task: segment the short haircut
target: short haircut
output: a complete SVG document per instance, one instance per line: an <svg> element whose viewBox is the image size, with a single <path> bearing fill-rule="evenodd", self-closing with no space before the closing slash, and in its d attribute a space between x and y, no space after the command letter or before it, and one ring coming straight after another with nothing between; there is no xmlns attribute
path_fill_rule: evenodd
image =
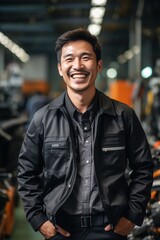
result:
<svg viewBox="0 0 160 240"><path fill-rule="evenodd" d="M61 59L62 47L66 44L72 41L82 40L86 41L91 44L96 55L97 63L101 58L101 47L99 43L97 38L88 31L82 28L78 28L78 29L71 30L66 32L59 37L56 42L55 50L57 54L57 59L59 64L61 61Z"/></svg>

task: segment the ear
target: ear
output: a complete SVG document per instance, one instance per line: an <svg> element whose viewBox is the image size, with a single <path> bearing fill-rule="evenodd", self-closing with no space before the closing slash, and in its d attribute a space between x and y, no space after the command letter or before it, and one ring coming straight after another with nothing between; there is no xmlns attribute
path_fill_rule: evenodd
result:
<svg viewBox="0 0 160 240"><path fill-rule="evenodd" d="M98 72L101 72L103 67L103 61L101 59L99 60L97 66L98 64L97 68L98 66Z"/></svg>
<svg viewBox="0 0 160 240"><path fill-rule="evenodd" d="M57 67L58 69L58 73L59 71L60 76L63 76L62 71L61 65L62 64L58 63Z"/></svg>

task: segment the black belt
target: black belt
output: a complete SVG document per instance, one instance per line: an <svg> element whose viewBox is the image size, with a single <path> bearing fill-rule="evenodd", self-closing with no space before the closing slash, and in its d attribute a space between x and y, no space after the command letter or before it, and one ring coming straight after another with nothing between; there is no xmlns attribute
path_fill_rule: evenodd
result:
<svg viewBox="0 0 160 240"><path fill-rule="evenodd" d="M67 230L73 229L75 230L83 228L87 228L95 226L103 226L107 225L108 221L107 218L104 213L102 213L95 215L84 216L76 215L70 215L64 212L60 214L56 217L57 226L58 225L62 227Z"/></svg>
<svg viewBox="0 0 160 240"><path fill-rule="evenodd" d="M89 227L96 226L105 225L107 223L107 219L104 214L100 214L96 215L86 216L81 216L80 219L80 223L81 227Z"/></svg>

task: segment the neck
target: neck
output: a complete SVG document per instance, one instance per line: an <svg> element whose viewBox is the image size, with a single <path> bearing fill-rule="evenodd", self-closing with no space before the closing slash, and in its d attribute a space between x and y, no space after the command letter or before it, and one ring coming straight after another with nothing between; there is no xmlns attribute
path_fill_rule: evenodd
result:
<svg viewBox="0 0 160 240"><path fill-rule="evenodd" d="M88 93L87 91L81 92L74 92L69 90L71 89L67 89L67 92L70 99L77 109L82 113L86 112L86 111L90 105L95 95L96 89L94 88L93 90Z"/></svg>

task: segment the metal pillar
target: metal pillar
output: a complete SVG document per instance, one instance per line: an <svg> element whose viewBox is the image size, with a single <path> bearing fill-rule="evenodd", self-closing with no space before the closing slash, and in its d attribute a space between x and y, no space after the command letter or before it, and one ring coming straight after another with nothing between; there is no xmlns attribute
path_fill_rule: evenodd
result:
<svg viewBox="0 0 160 240"><path fill-rule="evenodd" d="M138 3L137 8L136 15L135 19L131 19L130 24L130 30L129 34L130 36L130 40L129 44L130 48L134 46L135 44L139 49L139 53L134 56L129 62L129 79L133 81L136 84L138 88L141 80L141 69L142 65L141 61L142 57L142 16L144 4L144 0L139 0ZM136 97L134 104L134 108L138 117L141 118L141 99L137 98Z"/></svg>
<svg viewBox="0 0 160 240"><path fill-rule="evenodd" d="M4 49L0 44L0 84L1 86L1 82L3 79L2 80L3 77L3 72L5 67L4 66Z"/></svg>
<svg viewBox="0 0 160 240"><path fill-rule="evenodd" d="M136 68L136 77L140 77L141 71L141 63L142 47L142 25L141 21L144 5L144 0L139 0L136 14L135 25L135 45L137 45L138 46L140 50L139 55L138 53L135 57L136 62L135 60Z"/></svg>

